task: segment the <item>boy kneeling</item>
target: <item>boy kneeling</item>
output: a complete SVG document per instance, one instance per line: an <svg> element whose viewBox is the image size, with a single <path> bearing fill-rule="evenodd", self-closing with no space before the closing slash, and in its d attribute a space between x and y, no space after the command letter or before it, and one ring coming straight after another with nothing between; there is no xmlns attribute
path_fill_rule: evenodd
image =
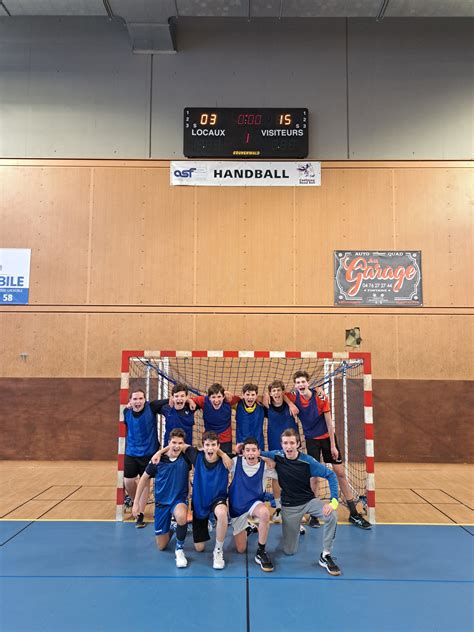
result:
<svg viewBox="0 0 474 632"><path fill-rule="evenodd" d="M260 452L257 439L250 437L243 442L242 456L234 457L232 471L233 479L229 489L229 509L236 548L239 553L245 552L247 547L247 529L249 517L258 519L258 547L254 560L259 564L263 571L270 572L275 569L265 549L269 531L270 513L264 502L266 483L265 478L276 478L275 469L270 469L260 457Z"/></svg>

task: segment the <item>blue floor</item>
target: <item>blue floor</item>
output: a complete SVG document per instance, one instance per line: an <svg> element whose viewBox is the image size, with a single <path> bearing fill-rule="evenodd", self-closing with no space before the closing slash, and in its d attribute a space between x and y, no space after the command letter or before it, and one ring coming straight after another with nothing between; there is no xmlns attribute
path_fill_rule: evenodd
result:
<svg viewBox="0 0 474 632"><path fill-rule="evenodd" d="M471 632L474 628L473 603L473 538L468 529L454 526L378 526L368 533L343 524L338 529L334 555L343 572L341 577L331 577L317 563L321 542L320 530L307 529L307 535L300 538L300 549L294 557L287 557L279 550L281 527L272 526L268 547L276 568L274 573L263 573L253 560L257 536L251 536L248 556L235 553L229 535L226 542L225 571L213 571L211 564L211 547L203 554L194 553L190 536L187 542L188 569L175 569L173 551L157 552L152 527L137 531L132 524L104 522L0 522L1 565L0 628L1 632L110 631L151 629L165 632L195 630L233 632L272 632L291 630L356 632L369 631L380 632L427 631Z"/></svg>

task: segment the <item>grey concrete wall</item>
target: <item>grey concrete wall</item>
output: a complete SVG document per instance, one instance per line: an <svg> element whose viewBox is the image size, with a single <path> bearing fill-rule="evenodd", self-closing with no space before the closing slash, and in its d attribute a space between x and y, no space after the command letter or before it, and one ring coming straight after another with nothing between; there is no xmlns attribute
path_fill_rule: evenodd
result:
<svg viewBox="0 0 474 632"><path fill-rule="evenodd" d="M47 158L141 158L148 155L149 145L150 79L151 57L132 55L126 28L119 23L100 18L1 18L0 23L0 155L4 157Z"/></svg>
<svg viewBox="0 0 474 632"><path fill-rule="evenodd" d="M310 138L309 149L311 156L332 159L347 158L345 20L256 20L249 22L242 20L200 20L198 29L196 20L180 19L178 27L178 55L154 58L152 140L153 157L182 157L182 142L183 110L185 106L259 107L308 107L310 111Z"/></svg>
<svg viewBox="0 0 474 632"><path fill-rule="evenodd" d="M314 159L471 159L473 121L471 60L473 20L386 19L379 24L372 20L310 20L178 19L178 54L165 55L133 55L126 28L120 22L99 18L0 18L0 157L107 158L182 158L182 115L185 106L216 106L307 107L310 111L310 157Z"/></svg>
<svg viewBox="0 0 474 632"><path fill-rule="evenodd" d="M470 159L473 154L473 114L474 110L472 64L473 21L461 19L390 19L377 23L371 20L351 20L348 55L349 99L349 135L350 159Z"/></svg>

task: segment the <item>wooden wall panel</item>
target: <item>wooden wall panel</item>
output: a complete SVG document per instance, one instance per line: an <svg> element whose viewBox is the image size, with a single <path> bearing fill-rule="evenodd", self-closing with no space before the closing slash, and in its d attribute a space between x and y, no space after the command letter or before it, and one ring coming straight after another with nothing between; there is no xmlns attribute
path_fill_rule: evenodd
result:
<svg viewBox="0 0 474 632"><path fill-rule="evenodd" d="M197 303L204 305L280 305L293 304L293 237L292 233L293 193L292 189L222 188L213 187L199 190L197 200L197 276L196 283Z"/></svg>
<svg viewBox="0 0 474 632"><path fill-rule="evenodd" d="M472 169L426 163L325 165L321 189L213 188L170 187L167 163L49 163L0 166L0 207L2 224L0 247L32 247L32 279L29 306L0 306L0 383L18 422L14 427L7 412L1 418L9 440L0 449L4 458L17 458L17 446L29 440L29 458L115 458L120 360L122 348L174 349L220 348L341 351L344 347L345 329L360 326L363 340L362 349L372 351L373 361L377 460L466 461L472 457L472 390L470 380L474 379L472 309L472 217L468 208L472 194ZM337 249L422 249L425 307L421 309L340 309L333 306L333 251Z"/></svg>
<svg viewBox="0 0 474 632"><path fill-rule="evenodd" d="M396 316L374 316L355 313L357 314L323 315L297 315L296 320L296 349L325 350L336 351L345 348L345 330L356 326L360 327L363 341L361 351L371 351L373 355L373 372L378 378L398 377L398 354L396 332Z"/></svg>
<svg viewBox="0 0 474 632"><path fill-rule="evenodd" d="M376 169L364 168L341 170L328 168L323 171L321 188L315 189L296 190L296 217L295 221L296 243L295 249L296 261L295 285L296 303L300 305L334 305L333 277L334 273L333 251L337 249L359 250L368 249L393 249L392 173L390 169Z"/></svg>
<svg viewBox="0 0 474 632"><path fill-rule="evenodd" d="M245 189L241 188L233 189L233 195L229 195L228 189L217 188L197 190L197 226L196 259L197 263L196 290L197 303L203 305L239 305L243 303L245 296L245 291L238 279L244 264L244 257L242 245L242 224L240 213L247 197Z"/></svg>
<svg viewBox="0 0 474 632"><path fill-rule="evenodd" d="M0 377L67 377L84 376L85 368L85 353L86 315L82 314L56 313L18 313L0 313ZM28 357L23 361L20 356L21 353L27 353Z"/></svg>
<svg viewBox="0 0 474 632"><path fill-rule="evenodd" d="M364 349L372 351L379 378L465 379L471 376L472 322L472 217L469 212L473 172L461 163L359 163L323 165L322 187L313 189L267 188L170 187L168 163L35 161L0 166L0 198L3 220L0 247L31 246L33 250L31 304L24 307L0 307L3 351L1 376L116 376L123 347L219 348L344 349L344 329L361 326ZM415 248L423 251L425 309L340 309L333 306L333 250L340 248ZM20 364L19 353L29 351L31 360Z"/></svg>
<svg viewBox="0 0 474 632"><path fill-rule="evenodd" d="M188 349L193 347L193 315L181 314L95 314L89 316L87 348L87 376L106 377L119 375L121 362L121 352L125 349L176 349L181 348Z"/></svg>
<svg viewBox="0 0 474 632"><path fill-rule="evenodd" d="M294 348L294 316L285 314L277 315L258 314L230 315L217 314L213 315L196 315L195 349L227 349L282 350Z"/></svg>
<svg viewBox="0 0 474 632"><path fill-rule="evenodd" d="M191 188L169 186L169 170L156 168L110 168L94 169L94 210L93 215L90 304L128 305L141 304L193 304L194 267L194 194Z"/></svg>
<svg viewBox="0 0 474 632"><path fill-rule="evenodd" d="M9 166L0 168L0 201L1 247L20 248L32 248L29 304L43 304L62 305L84 303L86 298L88 259L90 168L44 167L19 167Z"/></svg>
<svg viewBox="0 0 474 632"><path fill-rule="evenodd" d="M474 365L473 358L474 344L473 321L472 316L466 315L439 316L419 315L414 317L398 317L398 332L400 361L399 374L400 378L453 380L474 379Z"/></svg>
<svg viewBox="0 0 474 632"><path fill-rule="evenodd" d="M127 314L123 313L101 314L1 313L0 318L0 376L23 377L45 376L70 377L111 377L118 374L122 349L213 349L343 350L345 330L359 325L363 339L362 350L370 350L373 354L374 375L381 378L460 380L474 378L474 366L472 360L473 337L472 318L468 316L333 314L172 314ZM25 362L19 357L23 351L29 354Z"/></svg>
<svg viewBox="0 0 474 632"><path fill-rule="evenodd" d="M473 214L472 210L474 181L471 170L467 169L402 169L394 171L394 189L396 249L422 249L423 294L425 306L472 306L474 302L473 281L474 258L473 241Z"/></svg>

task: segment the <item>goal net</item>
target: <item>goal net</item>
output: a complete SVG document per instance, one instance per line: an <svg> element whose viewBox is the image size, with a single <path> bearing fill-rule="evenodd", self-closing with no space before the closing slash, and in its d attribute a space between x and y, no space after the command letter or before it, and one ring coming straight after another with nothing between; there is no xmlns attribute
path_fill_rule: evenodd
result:
<svg viewBox="0 0 474 632"><path fill-rule="evenodd" d="M308 371L310 387L320 386L324 389L330 403L332 417L348 480L356 499L360 500L367 513L370 522L375 523L375 501L371 366L369 353L274 352L266 351L124 351L122 356L121 393L118 452L117 505L117 520L123 520L123 467L126 429L123 420L123 410L128 401L129 392L139 388L144 389L148 401L167 398L174 384L185 383L191 395L205 395L209 386L214 383L222 384L226 390L241 396L243 384L250 383L258 385L260 396L274 380L282 380L289 392L293 386L293 374L299 370ZM200 446L204 425L201 411L196 410L192 444ZM157 418L159 439L163 442L166 420L159 414ZM328 497L327 483L320 490L320 497ZM233 413L233 437L235 446L235 413ZM302 449L305 450L304 436L301 431Z"/></svg>

